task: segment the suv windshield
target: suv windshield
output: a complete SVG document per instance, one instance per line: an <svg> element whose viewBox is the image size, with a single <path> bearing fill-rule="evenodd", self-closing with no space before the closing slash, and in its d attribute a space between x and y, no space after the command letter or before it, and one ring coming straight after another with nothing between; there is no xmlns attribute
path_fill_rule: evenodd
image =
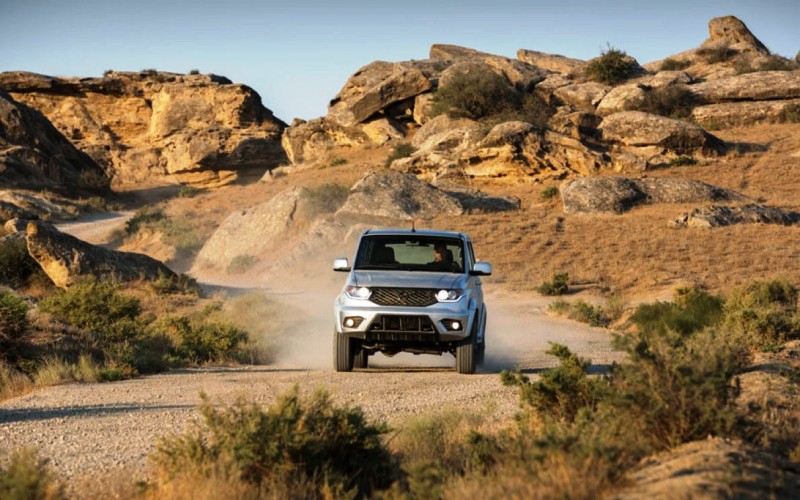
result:
<svg viewBox="0 0 800 500"><path fill-rule="evenodd" d="M390 236L382 235L363 238L356 259L354 269L359 270L368 270L372 269L462 273L464 269L464 250L461 239L418 235L404 235Z"/></svg>

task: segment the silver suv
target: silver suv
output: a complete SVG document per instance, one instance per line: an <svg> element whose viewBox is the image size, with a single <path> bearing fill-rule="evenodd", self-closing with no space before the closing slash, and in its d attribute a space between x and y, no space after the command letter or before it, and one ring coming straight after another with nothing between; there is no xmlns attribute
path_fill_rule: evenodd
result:
<svg viewBox="0 0 800 500"><path fill-rule="evenodd" d="M366 231L361 235L352 266L347 258L336 258L333 265L333 270L349 273L345 286L335 300L334 365L336 371L350 371L354 368L367 368L369 357L378 352L391 356L399 352L436 354L451 353L456 357L456 368L459 373L474 373L476 366L483 362L487 313L481 286L481 277L493 274L491 265L476 259L471 240L465 234L445 231L384 229Z"/></svg>

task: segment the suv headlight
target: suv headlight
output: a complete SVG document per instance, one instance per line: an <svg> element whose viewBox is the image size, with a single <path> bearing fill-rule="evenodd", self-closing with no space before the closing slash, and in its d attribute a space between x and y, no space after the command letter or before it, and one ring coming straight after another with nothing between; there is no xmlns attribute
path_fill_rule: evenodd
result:
<svg viewBox="0 0 800 500"><path fill-rule="evenodd" d="M464 295L464 290L449 290L441 289L436 294L436 299L440 302L456 302Z"/></svg>
<svg viewBox="0 0 800 500"><path fill-rule="evenodd" d="M361 300L366 300L370 298L372 291L367 287L351 286L347 286L344 291L349 298Z"/></svg>

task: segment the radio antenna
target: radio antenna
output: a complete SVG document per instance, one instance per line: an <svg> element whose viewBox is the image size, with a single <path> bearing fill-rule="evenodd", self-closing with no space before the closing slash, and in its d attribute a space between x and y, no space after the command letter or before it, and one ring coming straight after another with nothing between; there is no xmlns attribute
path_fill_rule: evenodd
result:
<svg viewBox="0 0 800 500"><path fill-rule="evenodd" d="M412 225L411 231L414 232L416 232L415 225L415 219L411 219Z"/></svg>

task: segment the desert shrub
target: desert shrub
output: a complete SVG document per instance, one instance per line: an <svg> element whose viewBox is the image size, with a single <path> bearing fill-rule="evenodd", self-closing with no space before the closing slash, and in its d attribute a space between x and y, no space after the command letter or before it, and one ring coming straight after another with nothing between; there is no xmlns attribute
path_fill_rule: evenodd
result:
<svg viewBox="0 0 800 500"><path fill-rule="evenodd" d="M9 500L20 500L43 499L53 500L67 498L56 479L56 475L50 470L47 459L40 458L34 450L24 449L15 451L11 454L10 461L6 466L0 466L0 497Z"/></svg>
<svg viewBox="0 0 800 500"><path fill-rule="evenodd" d="M330 160L330 166L333 167L344 165L348 163L347 159L342 157L335 157Z"/></svg>
<svg viewBox="0 0 800 500"><path fill-rule="evenodd" d="M110 180L104 173L93 170L85 170L80 172L78 182L78 187L86 190L100 192L107 192L110 188Z"/></svg>
<svg viewBox="0 0 800 500"><path fill-rule="evenodd" d="M644 97L635 105L636 109L653 114L677 119L690 117L693 109L693 108L701 103L700 99L690 90L686 86L678 84L673 84L658 88L653 89L645 93Z"/></svg>
<svg viewBox="0 0 800 500"><path fill-rule="evenodd" d="M521 402L535 411L559 422L574 422L579 411L584 408L595 408L606 389L605 384L602 380L588 377L590 361L579 357L563 345L552 343L550 348L546 353L559 359L559 367L543 372L538 380L531 382L529 378L517 372L503 372L500 379L506 385L519 387Z"/></svg>
<svg viewBox="0 0 800 500"><path fill-rule="evenodd" d="M30 391L33 387L33 383L30 377L25 373L20 371L18 367L11 365L0 359L0 401L23 394Z"/></svg>
<svg viewBox="0 0 800 500"><path fill-rule="evenodd" d="M151 223L160 221L166 218L164 211L160 207L152 206L146 206L139 209L134 213L133 217L126 222L125 229L126 234L131 235L136 233L144 226Z"/></svg>
<svg viewBox="0 0 800 500"><path fill-rule="evenodd" d="M724 304L725 317L722 328L730 337L732 341L740 342L750 349L764 349L784 342L788 339L800 335L800 316L797 309L798 289L785 280L764 281L751 282L731 292Z"/></svg>
<svg viewBox="0 0 800 500"><path fill-rule="evenodd" d="M559 195L559 189L555 186L549 186L545 188L540 192L540 199L544 201L552 199Z"/></svg>
<svg viewBox="0 0 800 500"><path fill-rule="evenodd" d="M247 332L233 325L224 322L195 320L185 316L163 316L147 327L148 336L153 338L149 342L159 341L154 347L160 347L162 352L165 356L174 355L172 363L188 362L198 364L214 361L238 360L241 347L248 339ZM161 357L165 364L169 364L166 357ZM164 340L171 339L171 343Z"/></svg>
<svg viewBox="0 0 800 500"><path fill-rule="evenodd" d="M770 55L767 59L761 62L756 69L756 71L793 71L799 68L800 66L795 62L777 55Z"/></svg>
<svg viewBox="0 0 800 500"><path fill-rule="evenodd" d="M697 164L697 160L696 160L690 156L680 155L670 160L670 166L689 166Z"/></svg>
<svg viewBox="0 0 800 500"><path fill-rule="evenodd" d="M253 255L242 254L234 257L229 263L225 271L229 274L243 274L258 263L259 259Z"/></svg>
<svg viewBox="0 0 800 500"><path fill-rule="evenodd" d="M174 277L163 273L159 272L159 277L155 280L149 281L148 284L153 291L159 295L180 294L197 296L201 296L202 290L196 279L183 273Z"/></svg>
<svg viewBox="0 0 800 500"><path fill-rule="evenodd" d="M182 185L179 191L179 198L193 198L200 193L200 189L192 186L186 185Z"/></svg>
<svg viewBox="0 0 800 500"><path fill-rule="evenodd" d="M229 408L217 408L203 394L200 409L204 424L185 434L165 438L160 441L152 458L155 466L167 478L180 476L188 471L197 471L201 477L218 468L230 469L245 482L263 485L282 477L303 478L315 484L318 494L333 489L339 497L349 491L356 497L369 496L372 491L387 485L391 478L391 457L379 438L388 431L385 426L368 424L359 409L335 406L326 392L317 392L309 398L302 398L297 387L279 398L278 402L265 410L240 398Z"/></svg>
<svg viewBox="0 0 800 500"><path fill-rule="evenodd" d="M680 60L669 58L665 58L662 62L659 68L660 71L679 71L685 69L691 65L691 62L687 60Z"/></svg>
<svg viewBox="0 0 800 500"><path fill-rule="evenodd" d="M29 308L27 302L8 291L0 291L0 346L4 352L8 350L19 341L20 337L27 331L29 323L28 322L27 313Z"/></svg>
<svg viewBox="0 0 800 500"><path fill-rule="evenodd" d="M554 313L594 327L604 327L610 325L611 319L600 306L593 306L581 300L572 303L559 299L549 305L548 310Z"/></svg>
<svg viewBox="0 0 800 500"><path fill-rule="evenodd" d="M732 48L724 44L720 45L700 48L695 53L709 63L714 64L730 61L739 53L738 50Z"/></svg>
<svg viewBox="0 0 800 500"><path fill-rule="evenodd" d="M629 79L636 73L638 66L634 59L623 51L609 46L606 50L602 51L601 56L591 60L586 67L585 71L588 79L592 81L603 83L609 85L615 85Z"/></svg>
<svg viewBox="0 0 800 500"><path fill-rule="evenodd" d="M12 287L13 288L20 288L28 284L31 279L34 275L42 273L41 268L37 262L28 254L27 245L25 239L12 236L0 239L0 282Z"/></svg>
<svg viewBox="0 0 800 500"><path fill-rule="evenodd" d="M191 69L189 72L190 75L196 75L200 74L200 73L199 69Z"/></svg>
<svg viewBox="0 0 800 500"><path fill-rule="evenodd" d="M630 319L632 323L636 325L639 331L646 335L655 334L665 335L668 331L673 331L683 335L688 335L709 326L716 325L722 320L723 312L723 303L722 299L695 288L680 288L676 293L674 302L658 302L651 304L642 304L635 310Z"/></svg>
<svg viewBox="0 0 800 500"><path fill-rule="evenodd" d="M326 214L336 212L346 202L350 192L349 188L340 184L332 183L327 183L314 188L309 188L303 200L305 217L312 219L321 214Z"/></svg>
<svg viewBox="0 0 800 500"><path fill-rule="evenodd" d="M389 167L395 160L410 157L417 149L409 143L405 142L398 142L394 147L392 151L387 158L385 164L386 167Z"/></svg>
<svg viewBox="0 0 800 500"><path fill-rule="evenodd" d="M550 282L543 282L537 289L538 292L543 295L550 296L562 295L568 292L569 288L568 284L569 280L569 273L558 273L560 274L555 274Z"/></svg>
<svg viewBox="0 0 800 500"><path fill-rule="evenodd" d="M67 324L93 332L92 338L97 347L106 348L113 344L133 339L141 332L143 325L139 318L141 311L141 305L138 299L119 293L119 286L113 283L89 278L81 280L67 290L60 290L44 298L39 304L39 308Z"/></svg>
<svg viewBox="0 0 800 500"><path fill-rule="evenodd" d="M781 114L781 121L787 123L800 123L800 104L790 104L784 108Z"/></svg>

